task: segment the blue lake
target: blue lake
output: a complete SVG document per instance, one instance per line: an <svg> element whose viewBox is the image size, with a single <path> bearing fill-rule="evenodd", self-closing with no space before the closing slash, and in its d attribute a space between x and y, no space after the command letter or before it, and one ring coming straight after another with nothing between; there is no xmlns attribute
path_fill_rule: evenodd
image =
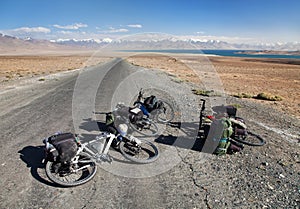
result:
<svg viewBox="0 0 300 209"><path fill-rule="evenodd" d="M300 55L290 55L270 54L242 54L237 52L251 51L255 51L253 50L129 50L127 51L136 52L143 52L148 53L152 52L159 53L177 53L196 54L205 54L223 56L242 57L248 58L246 57L253 58L274 58L279 59L277 58L294 59L300 59Z"/></svg>

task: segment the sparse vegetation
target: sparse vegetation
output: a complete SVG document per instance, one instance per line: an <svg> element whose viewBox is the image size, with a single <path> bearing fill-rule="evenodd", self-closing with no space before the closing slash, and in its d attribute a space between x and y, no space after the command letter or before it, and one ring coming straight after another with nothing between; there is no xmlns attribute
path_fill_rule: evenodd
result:
<svg viewBox="0 0 300 209"><path fill-rule="evenodd" d="M177 77L175 77L170 80L174 81L172 82L181 83L185 81Z"/></svg>
<svg viewBox="0 0 300 209"><path fill-rule="evenodd" d="M253 95L246 93L240 93L236 94L231 95L238 98L252 98L253 96Z"/></svg>
<svg viewBox="0 0 300 209"><path fill-rule="evenodd" d="M13 77L13 75L6 75L5 77L8 79L12 79Z"/></svg>
<svg viewBox="0 0 300 209"><path fill-rule="evenodd" d="M175 74L168 72L165 73L170 77L171 77L171 79L173 82L180 83L184 82L185 80L182 79Z"/></svg>
<svg viewBox="0 0 300 209"><path fill-rule="evenodd" d="M253 96L253 95L247 93L243 93L233 94L232 96L239 98L250 98L262 100L271 101L281 101L284 99L280 96L276 95L271 95L271 94L263 92L258 94Z"/></svg>
<svg viewBox="0 0 300 209"><path fill-rule="evenodd" d="M277 95L273 95L266 93L262 92L264 93L260 93L253 97L253 98L262 100L273 101L282 101L283 99L282 97Z"/></svg>
<svg viewBox="0 0 300 209"><path fill-rule="evenodd" d="M264 93L264 92L253 96L253 95L247 93L243 93L233 94L232 96L239 98L250 98L262 100L271 101L281 101L284 99L280 96L276 95L272 95L268 93Z"/></svg>
<svg viewBox="0 0 300 209"><path fill-rule="evenodd" d="M49 55L41 56L35 56L37 55L29 56L11 56L7 55L0 56L0 83L6 80L10 81L19 79L20 78L26 78L33 77L41 75L46 75L63 71L70 71L75 69L84 67L82 63L86 63L86 61L91 57L86 55L78 56L70 56L62 55L57 54L57 56L47 56ZM90 66L96 63L101 63L105 61L110 60L110 58L102 57L95 57L85 65Z"/></svg>
<svg viewBox="0 0 300 209"><path fill-rule="evenodd" d="M262 61L257 59L254 60L236 59L221 57L211 57L210 60L218 72L223 83L225 91L231 95L240 98L249 98L254 99L258 102L271 101L268 105L280 110L284 110L293 114L299 116L299 66L282 60L272 61L262 63ZM8 83L12 81L17 80L23 76L23 79L42 75L45 76L49 74L73 69L82 68L106 61L111 60L112 57L95 57L90 61L86 61L91 58L85 54L78 56L57 54L57 56L35 56L0 56L0 83L4 82ZM170 75L170 79L175 78L174 82L182 83L188 81L197 84L201 84L210 74L204 71L200 78L185 65L185 57L176 58L176 62L168 61L170 57L166 56L156 55L150 56L147 55L143 56L136 56L128 58L131 62L150 69L150 70L165 69L161 71ZM193 65L202 65L201 60L188 57L186 60ZM215 96L216 92L202 91L195 94L209 96ZM275 96L267 98L263 95L256 96L261 92L270 92ZM282 69L285 69L287 73L282 73ZM289 92L285 87L288 86ZM193 87L196 88L205 88L203 87ZM21 76L16 73L20 72Z"/></svg>
<svg viewBox="0 0 300 209"><path fill-rule="evenodd" d="M206 90L196 89L192 89L192 91L195 95L208 96L209 97L213 91L214 90Z"/></svg>
<svg viewBox="0 0 300 209"><path fill-rule="evenodd" d="M45 81L47 79L43 78L39 78L41 79L38 79L38 81Z"/></svg>
<svg viewBox="0 0 300 209"><path fill-rule="evenodd" d="M171 77L177 77L177 75L167 72L166 73L167 75Z"/></svg>
<svg viewBox="0 0 300 209"><path fill-rule="evenodd" d="M213 90L208 90L196 89L192 89L192 92L196 95L211 97L219 97L223 95L223 93L217 92Z"/></svg>

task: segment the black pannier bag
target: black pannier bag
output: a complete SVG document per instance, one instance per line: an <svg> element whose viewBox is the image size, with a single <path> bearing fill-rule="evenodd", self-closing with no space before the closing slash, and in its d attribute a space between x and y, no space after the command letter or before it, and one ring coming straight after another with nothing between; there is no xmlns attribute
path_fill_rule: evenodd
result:
<svg viewBox="0 0 300 209"><path fill-rule="evenodd" d="M54 146L55 150L54 150L49 153L54 156L50 156L48 157L54 161L63 163L68 162L76 155L78 147L75 135L71 133L60 133L62 134L58 134L51 136L48 138L48 142Z"/></svg>
<svg viewBox="0 0 300 209"><path fill-rule="evenodd" d="M157 100L156 96L152 95L150 96L146 98L145 97L144 104L145 106L149 112L150 112L155 109L155 106L157 102Z"/></svg>

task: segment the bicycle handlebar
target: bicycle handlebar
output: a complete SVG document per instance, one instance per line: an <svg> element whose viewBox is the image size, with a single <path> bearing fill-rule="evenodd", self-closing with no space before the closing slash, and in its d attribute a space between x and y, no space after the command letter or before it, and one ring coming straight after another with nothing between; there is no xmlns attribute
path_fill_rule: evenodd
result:
<svg viewBox="0 0 300 209"><path fill-rule="evenodd" d="M143 89L141 88L139 92L139 97L142 97L143 95Z"/></svg>
<svg viewBox="0 0 300 209"><path fill-rule="evenodd" d="M99 112L93 111L94 114L103 114L107 115L113 113L111 112Z"/></svg>

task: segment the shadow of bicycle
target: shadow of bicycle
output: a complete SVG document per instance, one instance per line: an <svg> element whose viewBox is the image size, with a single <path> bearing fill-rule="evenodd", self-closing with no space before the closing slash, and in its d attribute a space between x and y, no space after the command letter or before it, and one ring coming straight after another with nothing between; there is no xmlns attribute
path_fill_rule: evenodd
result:
<svg viewBox="0 0 300 209"><path fill-rule="evenodd" d="M184 122L186 123L178 122L172 122L168 124L170 127L180 129L182 133L183 133L189 138L193 135L192 139L182 140L183 142L178 143L178 137L176 134L172 135L173 134L165 135L163 134L159 136L155 139L155 142L171 146L176 146L180 148L192 150L211 154L215 148L217 144L213 144L208 141L207 140L207 136L208 132L207 127L204 128L199 126L197 122Z"/></svg>
<svg viewBox="0 0 300 209"><path fill-rule="evenodd" d="M53 186L56 187L57 185L47 180L47 178L44 172L45 165L41 162L44 158L44 147L42 146L28 146L26 147L25 147L21 150L17 152L20 154L21 161L25 162L30 169L31 174L33 177L34 178L40 182L45 184L49 186ZM41 170L43 170L43 174L41 176Z"/></svg>

